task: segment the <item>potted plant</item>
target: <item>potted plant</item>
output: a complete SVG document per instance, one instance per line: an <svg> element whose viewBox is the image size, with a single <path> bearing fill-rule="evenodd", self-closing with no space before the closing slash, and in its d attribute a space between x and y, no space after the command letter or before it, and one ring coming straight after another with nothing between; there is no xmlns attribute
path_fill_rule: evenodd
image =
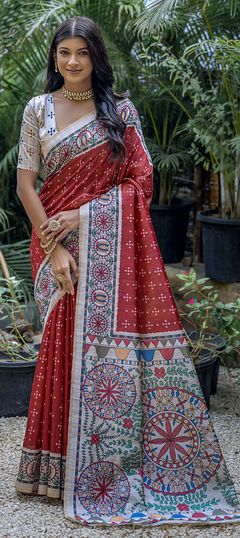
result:
<svg viewBox="0 0 240 538"><path fill-rule="evenodd" d="M0 340L0 416L26 416L27 414L32 384L36 363L39 345L37 344L32 331L30 331L31 325L24 317L23 313L24 305L20 303L23 299L24 295L21 289L21 282L14 277L7 276L9 278L0 278L0 313L1 317ZM6 320L9 326L2 327Z"/></svg>
<svg viewBox="0 0 240 538"><path fill-rule="evenodd" d="M185 129L190 136L189 150L198 169L203 168L208 169L214 181L214 194L212 198L211 209L215 209L214 213L203 211L197 216L201 223L203 242L203 252L207 276L220 281L240 281L240 275L240 158L240 132L239 87L240 80L239 63L240 41L236 37L238 33L240 6L239 2L186 2L177 0L149 2L135 20L134 27L143 42L143 52L142 56L148 71L152 73L152 79L165 95L169 95L178 106L179 114L183 111L187 119ZM196 184L196 194L200 193ZM166 74L171 78L168 82ZM220 197L218 202L216 194Z"/></svg>
<svg viewBox="0 0 240 538"><path fill-rule="evenodd" d="M188 199L181 199L177 196L176 189L177 173L190 168L191 162L189 155L187 137L180 135L178 131L184 120L184 111L180 112L173 99L160 89L157 82L154 78L151 69L149 72L148 60L144 63L145 55L141 52L141 73L145 80L144 93L139 101L138 105L142 113L142 121L144 128L145 138L153 163L153 171L154 187L153 198L150 208L150 214L164 263L175 263L181 261L184 256L187 229L190 211L193 205L193 201Z"/></svg>
<svg viewBox="0 0 240 538"><path fill-rule="evenodd" d="M181 312L182 318L188 323L187 338L190 346L191 354L208 407L211 394L215 394L217 387L217 382L220 360L234 354L240 354L240 300L238 297L234 302L224 303L220 301L219 294L208 282L209 278L197 278L196 272L192 267L189 272L181 273L177 275L180 280L184 282L183 286L178 290L184 292L184 297L188 298L186 305L186 312Z"/></svg>
<svg viewBox="0 0 240 538"><path fill-rule="evenodd" d="M240 81L238 60L240 48L240 41L229 41L216 37L189 47L181 58L177 58L165 47L162 51L162 66L166 66L174 85L182 84L182 94L189 99L191 106L186 124L181 130L192 134L192 142L189 151L195 163L219 175L219 188L220 192L219 203L215 210L199 212L197 218L202 222L203 240L203 254L205 263L206 275L218 281L231 282L240 281L240 120L238 90ZM199 67L199 55L202 63L201 71ZM208 59L211 50L211 63Z"/></svg>
<svg viewBox="0 0 240 538"><path fill-rule="evenodd" d="M153 200L156 202L151 204L150 211L152 221L163 259L164 263L172 263L180 262L184 256L187 229L190 210L193 205L193 201L188 199L184 200L176 197L176 181L175 176L180 170L185 169L190 166L189 152L184 139L178 135L178 130L181 123L183 114L179 114L174 103L165 96L159 103L149 101L149 96L145 106L145 117L151 122L148 122L148 130L150 126L152 137L146 137L146 141L151 155L154 167L154 174L155 194Z"/></svg>

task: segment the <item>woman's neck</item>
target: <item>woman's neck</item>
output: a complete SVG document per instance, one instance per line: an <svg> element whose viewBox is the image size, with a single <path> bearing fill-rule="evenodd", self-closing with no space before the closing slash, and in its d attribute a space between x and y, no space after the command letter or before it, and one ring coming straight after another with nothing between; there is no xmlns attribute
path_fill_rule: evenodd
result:
<svg viewBox="0 0 240 538"><path fill-rule="evenodd" d="M82 83L76 82L75 84L68 81L64 82L64 86L66 90L73 92L83 92L87 91L92 88L92 83L91 81L87 81Z"/></svg>

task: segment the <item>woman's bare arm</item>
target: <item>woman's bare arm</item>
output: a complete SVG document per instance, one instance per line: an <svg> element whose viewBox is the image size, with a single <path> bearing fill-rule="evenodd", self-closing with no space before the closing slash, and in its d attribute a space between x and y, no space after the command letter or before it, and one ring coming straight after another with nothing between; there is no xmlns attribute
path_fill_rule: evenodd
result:
<svg viewBox="0 0 240 538"><path fill-rule="evenodd" d="M43 235L40 227L48 218L38 195L35 190L38 173L34 171L22 169L17 169L17 194L23 205L26 212L42 243L46 243L48 240ZM73 294L74 290L70 274L71 269L78 277L78 270L75 261L69 252L59 242L51 254L52 269L54 274L61 273L65 275L67 280L65 285L63 286L68 292ZM61 288L59 284L57 285Z"/></svg>
<svg viewBox="0 0 240 538"><path fill-rule="evenodd" d="M27 214L32 224L36 231L38 236L46 243L48 241L42 237L40 225L48 219L39 197L35 190L38 173L34 171L22 169L17 169L17 194L22 203Z"/></svg>

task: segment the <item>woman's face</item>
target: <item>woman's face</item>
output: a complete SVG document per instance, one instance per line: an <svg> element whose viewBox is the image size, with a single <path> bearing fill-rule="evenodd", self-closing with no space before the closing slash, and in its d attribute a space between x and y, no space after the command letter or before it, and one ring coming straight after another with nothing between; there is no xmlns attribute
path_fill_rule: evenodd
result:
<svg viewBox="0 0 240 538"><path fill-rule="evenodd" d="M91 76L93 69L93 65L89 53L87 42L83 37L75 37L69 38L63 40L58 44L56 53L54 58L57 63L58 69L69 89L72 87L77 88L79 85L79 90L83 89L84 90L90 88L92 84L91 80Z"/></svg>

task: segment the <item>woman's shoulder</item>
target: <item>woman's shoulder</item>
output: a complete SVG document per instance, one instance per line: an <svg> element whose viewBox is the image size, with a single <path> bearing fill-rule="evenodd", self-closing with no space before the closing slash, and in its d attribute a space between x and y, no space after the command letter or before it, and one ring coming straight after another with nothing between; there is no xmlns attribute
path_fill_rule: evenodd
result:
<svg viewBox="0 0 240 538"><path fill-rule="evenodd" d="M36 115L38 115L41 110L46 107L47 102L51 100L51 96L49 93L45 93L35 96L34 96L26 103L25 107L25 111L27 112L31 112L31 111L35 112Z"/></svg>
<svg viewBox="0 0 240 538"><path fill-rule="evenodd" d="M117 100L117 108L118 112L121 116L124 122L129 124L130 123L135 123L138 119L139 121L139 115L137 109L134 104L129 98L130 97L124 97L122 98Z"/></svg>

